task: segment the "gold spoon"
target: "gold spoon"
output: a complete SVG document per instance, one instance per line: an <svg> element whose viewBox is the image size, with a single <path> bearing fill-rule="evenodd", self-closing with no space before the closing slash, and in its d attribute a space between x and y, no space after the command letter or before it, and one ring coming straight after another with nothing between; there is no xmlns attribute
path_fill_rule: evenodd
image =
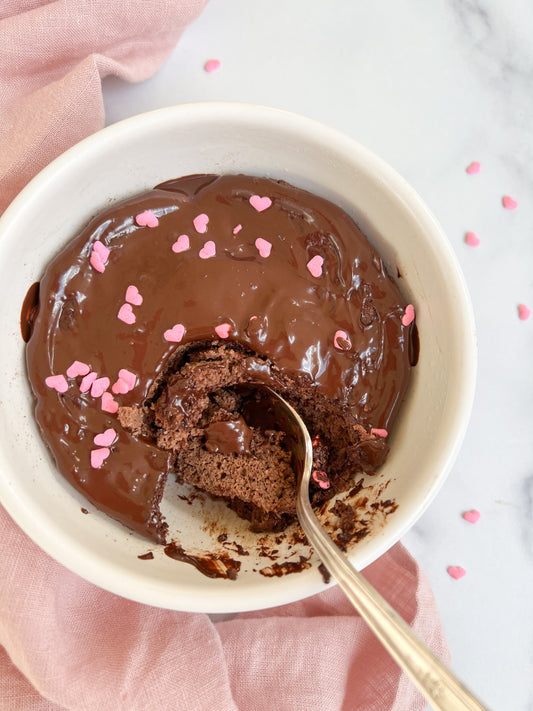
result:
<svg viewBox="0 0 533 711"><path fill-rule="evenodd" d="M287 433L293 452L293 460L298 482L297 513L299 521L309 541L328 570L340 586L350 601L396 662L406 673L436 711L488 711L430 651L413 633L407 624L351 564L345 554L340 550L322 527L311 506L309 496L309 488L313 456L311 439L304 423L293 407L268 386L255 384L260 391L268 393L269 404L264 409L270 409L277 428Z"/></svg>

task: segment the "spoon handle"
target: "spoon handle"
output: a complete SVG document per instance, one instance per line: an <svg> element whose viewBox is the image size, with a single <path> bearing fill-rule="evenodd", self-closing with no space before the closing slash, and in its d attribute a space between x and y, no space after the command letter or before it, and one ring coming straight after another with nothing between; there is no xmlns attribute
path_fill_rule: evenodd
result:
<svg viewBox="0 0 533 711"><path fill-rule="evenodd" d="M362 617L400 667L405 671L436 711L487 711L487 707L483 706L461 683L414 635L407 624L352 565L324 530L313 512L308 499L303 495L301 486L297 502L298 517L306 535L324 564Z"/></svg>

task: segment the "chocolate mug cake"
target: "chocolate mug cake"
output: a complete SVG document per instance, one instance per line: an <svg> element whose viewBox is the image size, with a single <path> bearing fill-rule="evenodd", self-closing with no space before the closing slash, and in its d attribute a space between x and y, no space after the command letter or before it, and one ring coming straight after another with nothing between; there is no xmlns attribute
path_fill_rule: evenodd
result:
<svg viewBox="0 0 533 711"><path fill-rule="evenodd" d="M383 264L382 258L348 215L331 202L281 181L242 175L193 175L165 182L154 189L114 205L99 215L51 262L41 280L34 309L27 309L27 371L36 402L35 417L61 474L99 509L132 529L161 543L166 540L167 525L158 509L169 474L225 501L256 530L280 531L295 519L295 480L285 433L263 426L256 395L245 386L251 382L264 382L288 399L301 414L312 436L314 456L311 498L315 505L353 486L355 474L374 472L387 457L387 440L408 385L416 330L411 309Z"/></svg>

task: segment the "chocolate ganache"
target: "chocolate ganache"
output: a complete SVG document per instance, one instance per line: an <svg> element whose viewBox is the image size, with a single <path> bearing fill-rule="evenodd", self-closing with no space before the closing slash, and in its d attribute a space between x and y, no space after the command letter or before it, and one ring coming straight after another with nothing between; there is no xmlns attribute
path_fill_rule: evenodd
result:
<svg viewBox="0 0 533 711"><path fill-rule="evenodd" d="M260 468L254 471L250 495L236 484L234 463L267 451L266 468L274 461L285 472L289 467L281 433L264 432L248 419L234 385L259 378L301 405L315 445L314 501L350 487L356 470L373 471L387 456L386 439L405 393L410 373L409 349L416 326L402 324L406 303L378 253L347 214L332 203L281 181L240 175L193 175L166 182L143 194L116 204L95 218L49 265L40 283L38 308L33 308L27 355L28 376L36 399L35 417L61 473L97 507L131 528L158 541L165 541L166 525L158 509L168 473L228 500L239 514L256 521L258 531L271 525L266 503L260 521L256 515L261 506ZM277 531L293 518L294 483L286 472L276 500L289 502L273 513ZM196 479L193 462L200 451L202 467L225 471L213 485ZM349 480L340 471L348 466L352 469Z"/></svg>

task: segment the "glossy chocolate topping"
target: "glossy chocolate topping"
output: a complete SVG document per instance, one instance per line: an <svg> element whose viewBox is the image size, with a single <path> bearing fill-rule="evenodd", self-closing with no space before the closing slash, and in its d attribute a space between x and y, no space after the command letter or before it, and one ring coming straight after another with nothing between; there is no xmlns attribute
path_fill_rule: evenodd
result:
<svg viewBox="0 0 533 711"><path fill-rule="evenodd" d="M225 421L211 423L205 430L205 446L209 452L220 452L226 454L234 454L250 453L250 445L252 438L252 432L242 417L233 420Z"/></svg>
<svg viewBox="0 0 533 711"><path fill-rule="evenodd" d="M38 312L39 304L39 292L40 286L39 282L35 282L28 290L21 309L20 320L21 334L24 341L26 344L28 342L31 336L33 328L33 324Z"/></svg>
<svg viewBox="0 0 533 711"><path fill-rule="evenodd" d="M156 448L155 443L121 428L116 415L102 410L102 398L94 391L81 392L82 376L68 377L65 372L75 360L87 364L98 378L110 378L106 396L122 406L138 405L150 396L178 347L199 342L234 341L275 363L284 374L310 382L328 397L348 405L363 427L390 429L409 380L409 327L400 323L406 303L378 255L348 215L330 202L281 182L246 176L199 175L174 180L114 206L97 217L50 264L40 283L39 310L27 348L28 373L36 399L36 419L62 474L97 506L126 525L158 540L163 540L158 508L167 473L172 470L170 453ZM225 423L222 433L207 432L206 441L244 452L248 435L245 428ZM111 427L118 434L101 466L91 466L91 450L99 449L93 438ZM134 385L127 392L111 391L122 369L135 375ZM90 262L96 240L110 250L100 269ZM47 376L64 374L69 387L63 394L45 384ZM140 295L124 309L128 323L116 317L126 302L127 287L134 286ZM158 218L158 226L139 225L136 217L147 210ZM269 381L269 371L258 372L253 375Z"/></svg>

